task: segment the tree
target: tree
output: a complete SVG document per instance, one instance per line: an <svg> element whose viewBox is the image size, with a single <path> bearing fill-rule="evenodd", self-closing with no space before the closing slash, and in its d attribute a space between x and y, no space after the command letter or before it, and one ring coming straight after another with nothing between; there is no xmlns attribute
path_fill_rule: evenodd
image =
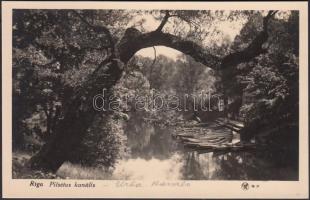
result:
<svg viewBox="0 0 310 200"><path fill-rule="evenodd" d="M212 23L212 19L219 17L224 13L212 13L208 11L154 11L161 19L160 24L156 30L148 32L142 32L132 27L127 28L121 38L117 38L122 27L107 22L106 17L113 22L120 21L125 22L128 18L123 11L81 11L75 10L57 11L26 11L20 10L14 19L17 28L14 34L14 45L18 48L27 48L32 45L43 52L49 61L43 65L49 65L60 62L59 70L62 74L68 67L68 70L81 67L87 62L91 62L91 59L85 59L90 52L100 53L104 52L102 56L97 56L98 60L94 62L92 69L85 70L84 81L79 81L76 86L71 89L70 95L63 105L63 115L57 124L54 132L49 140L36 155L31 158L30 163L32 168L45 170L56 171L64 161L68 160L70 153L78 148L87 130L91 125L97 113L89 103L94 95L101 93L102 89L106 88L109 94L113 93L113 87L120 78L125 66L137 51L143 48L159 45L170 47L180 51L207 66L216 70L220 70L223 80L230 76L229 69L234 69L237 64L248 61L267 51L262 47L268 38L268 25L271 18L275 15L276 11L271 11L264 17L262 29L248 46L239 51L233 52L221 57L214 55L198 41L194 31L190 30L188 35L184 36L181 30L174 34L166 32L164 28L168 21L174 18L188 23L190 27L198 21L202 19ZM232 16L245 15L241 12L232 12ZM42 42L48 36L52 38L52 42L48 41Z"/></svg>
<svg viewBox="0 0 310 200"><path fill-rule="evenodd" d="M298 72L299 68L298 61L298 37L296 33L298 30L298 12L294 12L285 20L275 20L270 24L274 33L267 43L269 47L268 53L260 56L243 66L249 70L241 79L247 79L245 86L245 91L247 95L247 99L241 109L245 116L246 122L245 128L241 133L242 138L247 141L255 137L258 144L268 144L269 152L272 156L271 160L281 164L281 166L288 165L298 168L298 113L299 107L298 103L299 89Z"/></svg>

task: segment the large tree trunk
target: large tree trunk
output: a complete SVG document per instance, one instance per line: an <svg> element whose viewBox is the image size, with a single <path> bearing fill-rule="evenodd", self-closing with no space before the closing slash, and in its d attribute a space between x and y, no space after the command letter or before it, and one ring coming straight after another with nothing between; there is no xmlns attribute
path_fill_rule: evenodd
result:
<svg viewBox="0 0 310 200"><path fill-rule="evenodd" d="M107 69L101 72L99 71L90 77L89 81L87 81L83 87L78 90L76 95L72 99L69 104L64 117L57 125L55 132L48 142L43 146L39 153L32 157L30 161L30 167L33 169L39 169L45 171L49 171L56 172L63 162L67 160L69 155L74 149L78 148L88 128L92 123L94 118L99 112L94 109L92 103L93 103L92 98L97 94L102 94L102 90L105 89L109 92L120 78L122 73L122 63L116 60L112 60L111 62L106 64Z"/></svg>

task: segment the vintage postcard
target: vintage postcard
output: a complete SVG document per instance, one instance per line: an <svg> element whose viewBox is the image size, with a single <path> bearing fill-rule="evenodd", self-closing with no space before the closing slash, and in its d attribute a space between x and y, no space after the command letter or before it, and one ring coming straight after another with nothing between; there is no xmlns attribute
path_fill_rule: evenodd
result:
<svg viewBox="0 0 310 200"><path fill-rule="evenodd" d="M3 1L2 7L2 189L4 198L33 197L46 198L202 198L308 198L308 176L308 18L307 2L115 2L13 2Z"/></svg>

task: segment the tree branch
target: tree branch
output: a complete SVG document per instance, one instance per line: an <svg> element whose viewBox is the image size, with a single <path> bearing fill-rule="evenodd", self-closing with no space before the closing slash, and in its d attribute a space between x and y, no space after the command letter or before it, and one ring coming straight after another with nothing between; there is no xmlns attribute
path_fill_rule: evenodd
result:
<svg viewBox="0 0 310 200"><path fill-rule="evenodd" d="M220 58L211 54L207 51L201 46L192 41L183 39L180 37L167 33L155 31L143 34L136 34L136 36L131 37L127 37L125 35L118 46L118 49L120 54L120 58L122 62L127 63L134 54L141 49L149 47L161 45L175 49L185 54L190 56L196 60L196 61L201 63L211 68L216 68L220 63Z"/></svg>
<svg viewBox="0 0 310 200"><path fill-rule="evenodd" d="M256 37L249 46L241 51L238 51L230 54L222 58L221 69L225 69L240 64L240 63L249 61L253 58L263 53L267 53L267 49L263 49L262 46L268 39L268 25L271 18L275 15L277 11L269 11L266 17L264 17L263 22L263 29Z"/></svg>
<svg viewBox="0 0 310 200"><path fill-rule="evenodd" d="M120 58L122 62L127 63L134 54L141 49L149 47L161 45L175 49L185 54L190 56L199 62L213 69L222 70L236 66L240 63L249 61L253 58L263 53L267 53L267 50L262 48L262 45L267 41L268 37L268 24L271 18L275 15L277 11L269 11L267 15L264 19L263 29L256 37L249 46L241 51L235 52L221 58L218 57L212 54L196 43L192 41L184 39L175 35L168 33L164 33L160 31L167 21L169 17L175 16L171 15L167 12L161 24L155 31L143 34L136 29L127 32L132 32L136 33L128 36L125 34L123 38L118 45L118 49L120 53Z"/></svg>
<svg viewBox="0 0 310 200"><path fill-rule="evenodd" d="M154 55L154 59L152 63L149 68L150 68L150 72L149 75L150 79L151 79L153 72L154 67L153 69L153 67L156 61L157 57L156 53L156 49L153 45Z"/></svg>
<svg viewBox="0 0 310 200"><path fill-rule="evenodd" d="M269 21L273 16L274 18L274 15L279 11L275 11L271 10L271 12L270 10L265 18L264 16L263 23L263 27L264 31L267 31L268 26L269 22Z"/></svg>
<svg viewBox="0 0 310 200"><path fill-rule="evenodd" d="M150 67L153 67L154 63L155 64L157 57L156 53L156 49L153 45L154 55L154 59Z"/></svg>
<svg viewBox="0 0 310 200"><path fill-rule="evenodd" d="M165 24L167 23L170 16L169 12L167 9L165 12L165 15L159 26L155 31L156 32L161 32Z"/></svg>

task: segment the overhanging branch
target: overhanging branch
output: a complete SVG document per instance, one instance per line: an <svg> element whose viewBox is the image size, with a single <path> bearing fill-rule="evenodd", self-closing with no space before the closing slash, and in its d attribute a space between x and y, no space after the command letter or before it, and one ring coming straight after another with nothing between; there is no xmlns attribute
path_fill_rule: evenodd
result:
<svg viewBox="0 0 310 200"><path fill-rule="evenodd" d="M267 49L263 49L262 46L268 39L268 26L270 19L278 12L276 11L269 11L266 17L264 17L263 22L263 29L256 37L247 48L243 49L242 51L238 51L230 54L222 58L221 69L225 69L231 67L233 67L243 62L247 62L259 55L267 52Z"/></svg>
<svg viewBox="0 0 310 200"><path fill-rule="evenodd" d="M235 52L221 58L216 56L212 54L207 50L203 47L193 41L184 39L178 36L168 33L164 33L160 31L167 22L168 18L175 15L170 15L168 11L167 11L165 16L160 25L156 30L151 32L142 34L141 32L135 29L134 31L132 30L136 34L128 36L125 34L122 40L118 45L118 49L120 54L120 58L122 62L127 63L134 54L141 49L160 45L172 48L192 57L198 62L202 63L208 67L219 70L223 70L234 67L240 63L249 61L255 57L263 53L267 53L267 50L262 48L262 45L267 41L268 37L268 24L270 20L275 15L277 11L269 11L267 15L264 19L263 29L250 44L246 48L241 51Z"/></svg>
<svg viewBox="0 0 310 200"><path fill-rule="evenodd" d="M155 31L155 32L159 32L162 31L163 28L168 21L168 20L170 16L169 12L167 9L165 12L165 15L159 26Z"/></svg>
<svg viewBox="0 0 310 200"><path fill-rule="evenodd" d="M204 49L203 47L192 41L183 39L180 37L167 33L153 31L148 33L143 34L139 34L135 37L129 37L123 36L127 39L122 40L118 46L118 48L120 55L120 59L126 64L134 54L141 49L150 47L155 46L164 46L172 48L192 57L197 61L211 68L215 68L219 65L220 61L218 57L213 55Z"/></svg>

